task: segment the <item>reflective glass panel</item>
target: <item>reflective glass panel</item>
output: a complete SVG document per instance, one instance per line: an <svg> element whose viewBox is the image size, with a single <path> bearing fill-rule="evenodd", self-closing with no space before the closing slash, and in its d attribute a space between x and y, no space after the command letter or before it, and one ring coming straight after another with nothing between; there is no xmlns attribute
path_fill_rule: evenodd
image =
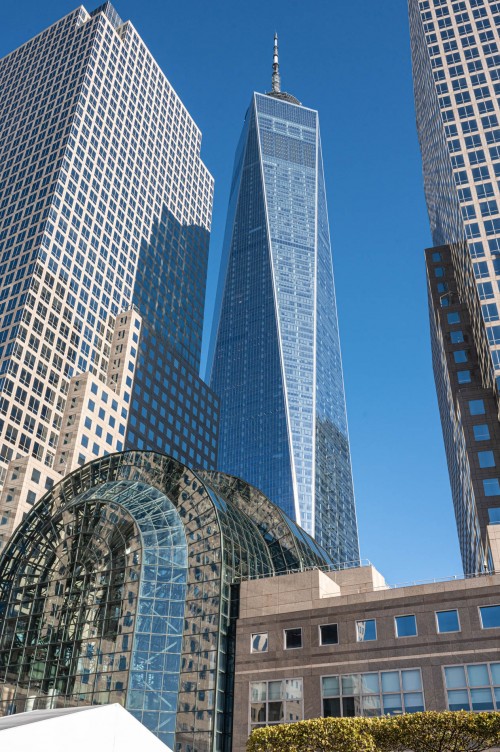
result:
<svg viewBox="0 0 500 752"><path fill-rule="evenodd" d="M457 610L451 610L445 611L436 612L436 616L438 628L438 633L455 632L460 631L458 612Z"/></svg>
<svg viewBox="0 0 500 752"><path fill-rule="evenodd" d="M488 606L480 607L480 610L482 626L484 629L500 627L500 605L494 605Z"/></svg>
<svg viewBox="0 0 500 752"><path fill-rule="evenodd" d="M380 689L379 674L377 673L367 673L361 675L361 689L364 694L373 693L379 693Z"/></svg>
<svg viewBox="0 0 500 752"><path fill-rule="evenodd" d="M421 675L420 670L416 669L417 670L405 670L401 672L403 690L406 691L420 690L422 688L421 679Z"/></svg>
<svg viewBox="0 0 500 752"><path fill-rule="evenodd" d="M414 636L417 634L416 617L413 615L405 615L401 616L395 617L396 629L396 637L402 637Z"/></svg>
<svg viewBox="0 0 500 752"><path fill-rule="evenodd" d="M463 710L470 710L470 704L468 695L467 690L449 690L448 693L448 705L449 709L454 711Z"/></svg>
<svg viewBox="0 0 500 752"><path fill-rule="evenodd" d="M268 700L278 700L282 698L282 681L272 681L268 683Z"/></svg>
<svg viewBox="0 0 500 752"><path fill-rule="evenodd" d="M397 694L391 695L383 694L383 705L384 713L391 715L396 714L402 713L403 709L401 699L401 695Z"/></svg>
<svg viewBox="0 0 500 752"><path fill-rule="evenodd" d="M322 688L324 696L334 696L339 694L339 676L332 676L330 677L322 677Z"/></svg>
<svg viewBox="0 0 500 752"><path fill-rule="evenodd" d="M267 688L266 682L251 682L251 702L255 703L261 701L266 700L266 696Z"/></svg>
<svg viewBox="0 0 500 752"><path fill-rule="evenodd" d="M490 665L490 669L492 677L493 683L495 685L499 685L500 687L500 663L491 663Z"/></svg>
<svg viewBox="0 0 500 752"><path fill-rule="evenodd" d="M283 706L283 702L268 702L268 719L270 723L283 721L284 717Z"/></svg>
<svg viewBox="0 0 500 752"><path fill-rule="evenodd" d="M363 696L362 701L362 705L363 715L367 717L372 717L381 715L381 702L380 697L377 693L377 695L371 695Z"/></svg>
<svg viewBox="0 0 500 752"><path fill-rule="evenodd" d="M419 691L414 693L404 693L404 703L406 712L420 712L424 711L423 696Z"/></svg>
<svg viewBox="0 0 500 752"><path fill-rule="evenodd" d="M488 672L488 668L486 664L479 664L475 665L467 665L468 682L470 687L477 687L486 686L490 684Z"/></svg>
<svg viewBox="0 0 500 752"><path fill-rule="evenodd" d="M356 631L357 641L361 642L364 641L372 641L377 639L376 630L376 619L372 619L368 620L356 621Z"/></svg>
<svg viewBox="0 0 500 752"><path fill-rule="evenodd" d="M485 689L472 689L470 690L472 706L472 709L476 711L484 711L493 710L494 708L492 697L492 693L490 688Z"/></svg>
<svg viewBox="0 0 500 752"><path fill-rule="evenodd" d="M264 633L260 633L252 634L251 639L251 652L255 652L259 653L263 652L267 652L268 648L268 632Z"/></svg>
<svg viewBox="0 0 500 752"><path fill-rule="evenodd" d="M326 625L320 625L320 645L330 645L338 643L338 631L337 624L330 624Z"/></svg>
<svg viewBox="0 0 500 752"><path fill-rule="evenodd" d="M399 674L396 670L392 672L382 672L381 676L382 680L382 690L385 692L400 692L400 683Z"/></svg>
<svg viewBox="0 0 500 752"><path fill-rule="evenodd" d="M348 675L342 676L342 694L345 695L354 694L359 694L361 689L361 684L360 675Z"/></svg>
<svg viewBox="0 0 500 752"><path fill-rule="evenodd" d="M445 679L447 688L465 687L466 685L465 668L462 666L456 666L452 667L445 667Z"/></svg>
<svg viewBox="0 0 500 752"><path fill-rule="evenodd" d="M323 699L323 713L324 717L341 717L341 703L340 698L332 698L330 699Z"/></svg>
<svg viewBox="0 0 500 752"><path fill-rule="evenodd" d="M285 649L294 649L302 647L302 628L295 628L293 629L285 629Z"/></svg>

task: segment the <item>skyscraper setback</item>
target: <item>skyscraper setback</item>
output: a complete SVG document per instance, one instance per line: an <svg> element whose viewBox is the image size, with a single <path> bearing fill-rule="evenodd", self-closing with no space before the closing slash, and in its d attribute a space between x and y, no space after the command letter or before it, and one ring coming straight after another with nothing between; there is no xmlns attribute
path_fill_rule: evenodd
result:
<svg viewBox="0 0 500 752"><path fill-rule="evenodd" d="M130 22L123 22L109 2L90 13L81 6L0 60L0 486L0 541L2 545L34 502L56 479L97 456L128 447L166 451L192 465L215 467L217 431L217 399L198 377L213 181L200 158L201 133Z"/></svg>
<svg viewBox="0 0 500 752"><path fill-rule="evenodd" d="M425 193L435 248L427 250L427 260L433 363L464 570L469 573L492 568L491 547L498 545L500 513L500 450L498 421L500 376L500 116L500 38L500 3L481 0L409 0L410 26L417 125L422 155Z"/></svg>
<svg viewBox="0 0 500 752"><path fill-rule="evenodd" d="M328 550L336 561L357 561L359 555L337 319L318 113L300 104L294 96L281 91L277 42L275 37L271 93L253 94L236 154L210 354L211 386L220 398L219 468L253 483Z"/></svg>

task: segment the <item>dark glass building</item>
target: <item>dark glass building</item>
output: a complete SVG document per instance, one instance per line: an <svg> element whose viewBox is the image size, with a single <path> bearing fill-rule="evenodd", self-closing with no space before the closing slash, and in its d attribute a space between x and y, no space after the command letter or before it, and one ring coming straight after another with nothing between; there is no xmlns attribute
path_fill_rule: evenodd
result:
<svg viewBox="0 0 500 752"><path fill-rule="evenodd" d="M143 323L125 446L129 449L137 448L164 452L192 466L215 469L217 459L218 413L218 398L199 376L209 241L209 231L200 225L180 223L170 212L164 211L153 229L151 236L141 244L133 297L133 301L141 314Z"/></svg>
<svg viewBox="0 0 500 752"><path fill-rule="evenodd" d="M98 459L66 477L39 501L14 534L0 561L0 713L5 715L36 709L119 702L172 749L202 752L231 749L234 670L235 621L238 614L239 580L332 566L330 557L261 493L239 479L216 472L195 472L172 458L149 452L127 452Z"/></svg>
<svg viewBox="0 0 500 752"><path fill-rule="evenodd" d="M359 553L341 360L318 113L300 104L293 96L280 91L276 39L272 92L253 95L235 158L215 317L209 359L210 383L220 400L219 468L245 478L263 490L285 512L319 541L337 561L358 560Z"/></svg>

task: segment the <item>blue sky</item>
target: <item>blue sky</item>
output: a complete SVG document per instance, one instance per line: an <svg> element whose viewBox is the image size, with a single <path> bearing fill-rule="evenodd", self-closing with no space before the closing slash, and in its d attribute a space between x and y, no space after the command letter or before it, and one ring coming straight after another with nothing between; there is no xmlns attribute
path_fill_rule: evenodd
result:
<svg viewBox="0 0 500 752"><path fill-rule="evenodd" d="M461 565L431 366L423 249L431 243L423 194L420 158L415 128L406 4L400 0L317 0L308 4L300 0L236 0L144 1L116 0L115 7L123 19L132 21L203 132L202 157L215 178L215 198L207 295L206 346L217 277L234 152L252 92L270 88L273 34L279 33L282 86L308 106L319 109L326 176L351 446L362 556L370 559L392 584L460 574ZM70 0L27 0L3 5L0 32L0 57L77 6Z"/></svg>

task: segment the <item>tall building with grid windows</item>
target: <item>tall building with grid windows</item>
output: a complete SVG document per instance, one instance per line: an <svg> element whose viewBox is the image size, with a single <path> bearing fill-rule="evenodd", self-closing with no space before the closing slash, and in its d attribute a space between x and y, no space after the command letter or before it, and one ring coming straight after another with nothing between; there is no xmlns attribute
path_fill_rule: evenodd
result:
<svg viewBox="0 0 500 752"><path fill-rule="evenodd" d="M500 448L498 427L500 370L500 3L487 0L409 0L410 29L417 127L422 156L425 192L434 247L426 253L434 371L463 564L467 574L492 567L491 545L500 516Z"/></svg>
<svg viewBox="0 0 500 752"><path fill-rule="evenodd" d="M190 465L215 466L218 400L198 376L213 180L200 158L201 133L130 22L123 22L109 2L90 13L81 6L0 60L0 541L1 547L43 491L68 472L102 454L132 447L165 451Z"/></svg>
<svg viewBox="0 0 500 752"><path fill-rule="evenodd" d="M219 468L244 478L262 490L339 561L358 561L359 553L327 211L318 112L301 105L296 98L281 91L275 38L272 92L253 95L235 159L215 318L209 357L211 385L220 398Z"/></svg>

